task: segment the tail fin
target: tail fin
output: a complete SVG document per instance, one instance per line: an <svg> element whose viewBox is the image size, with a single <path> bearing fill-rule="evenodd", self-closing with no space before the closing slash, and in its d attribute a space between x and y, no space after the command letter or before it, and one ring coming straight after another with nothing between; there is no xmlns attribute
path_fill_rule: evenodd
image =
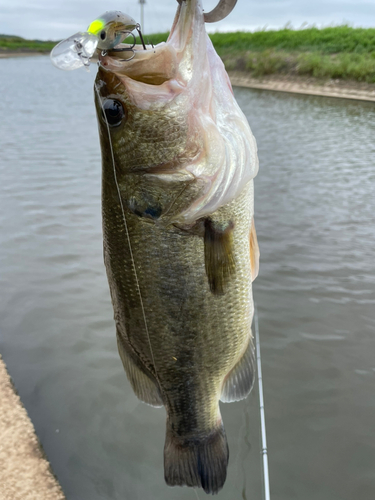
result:
<svg viewBox="0 0 375 500"><path fill-rule="evenodd" d="M226 480L229 455L227 440L223 424L204 437L185 439L174 434L167 419L167 426L166 439L164 451L164 458L165 480L169 486L177 486L202 487L207 494L215 494L222 488Z"/></svg>

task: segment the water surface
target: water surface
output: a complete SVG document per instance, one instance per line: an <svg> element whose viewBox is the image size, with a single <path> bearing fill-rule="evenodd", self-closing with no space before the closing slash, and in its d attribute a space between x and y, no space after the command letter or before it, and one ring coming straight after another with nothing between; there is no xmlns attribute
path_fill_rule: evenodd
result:
<svg viewBox="0 0 375 500"><path fill-rule="evenodd" d="M112 308L103 264L100 207L100 157L92 85L95 71L59 72L46 57L0 60L1 117L0 130L0 350L68 500L131 499L197 499L193 490L166 487L163 476L165 412L140 403L131 391L117 353ZM252 127L259 146L260 171L256 179L256 225L261 251L261 270L255 284L255 297L259 310L272 495L273 500L368 500L375 497L375 279L374 258L375 104L235 88L235 94ZM230 500L262 498L257 390L245 402L221 406L231 453L228 480L218 498Z"/></svg>

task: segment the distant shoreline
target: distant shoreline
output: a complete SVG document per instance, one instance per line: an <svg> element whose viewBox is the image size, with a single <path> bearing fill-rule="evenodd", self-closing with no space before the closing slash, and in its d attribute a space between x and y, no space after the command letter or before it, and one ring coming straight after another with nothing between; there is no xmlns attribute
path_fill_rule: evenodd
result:
<svg viewBox="0 0 375 500"><path fill-rule="evenodd" d="M32 51L19 52L13 51L15 52L1 52L0 50L0 59L4 59L16 57L21 57L40 56L44 56L49 55L49 52L30 52Z"/></svg>
<svg viewBox="0 0 375 500"><path fill-rule="evenodd" d="M233 86L264 90L329 97L375 102L375 85L371 84L365 84L358 82L348 82L344 80L331 80L327 82L310 79L305 79L297 77L282 77L279 75L257 78L253 77L246 72L230 71L228 73ZM44 56L48 56L50 52L33 52L0 52L0 59L19 57Z"/></svg>

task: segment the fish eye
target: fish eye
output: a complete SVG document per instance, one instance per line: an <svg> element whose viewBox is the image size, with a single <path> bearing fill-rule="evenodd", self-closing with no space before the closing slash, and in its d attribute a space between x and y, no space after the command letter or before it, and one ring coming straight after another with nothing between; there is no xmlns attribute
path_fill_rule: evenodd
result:
<svg viewBox="0 0 375 500"><path fill-rule="evenodd" d="M107 99L103 104L102 114L108 125L112 127L116 127L120 125L125 115L125 111L122 104L118 100L112 99Z"/></svg>
<svg viewBox="0 0 375 500"><path fill-rule="evenodd" d="M105 40L106 38L106 34L105 30L102 30L100 34L100 36L101 40Z"/></svg>

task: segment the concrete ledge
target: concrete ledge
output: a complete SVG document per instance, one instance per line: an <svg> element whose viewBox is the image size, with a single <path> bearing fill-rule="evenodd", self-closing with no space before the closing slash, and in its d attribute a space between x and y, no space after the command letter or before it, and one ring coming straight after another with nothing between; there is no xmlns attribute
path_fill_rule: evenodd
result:
<svg viewBox="0 0 375 500"><path fill-rule="evenodd" d="M0 500L66 500L62 490L52 472L49 464L44 455L32 424L16 392L0 355Z"/></svg>
<svg viewBox="0 0 375 500"><path fill-rule="evenodd" d="M343 81L339 86L331 82L323 85L305 83L305 82L278 80L275 78L269 78L255 79L250 77L245 74L228 72L233 86L237 86L250 88L284 92L311 95L323 96L375 102L375 90L362 89L359 83L358 88L351 86L345 86Z"/></svg>

